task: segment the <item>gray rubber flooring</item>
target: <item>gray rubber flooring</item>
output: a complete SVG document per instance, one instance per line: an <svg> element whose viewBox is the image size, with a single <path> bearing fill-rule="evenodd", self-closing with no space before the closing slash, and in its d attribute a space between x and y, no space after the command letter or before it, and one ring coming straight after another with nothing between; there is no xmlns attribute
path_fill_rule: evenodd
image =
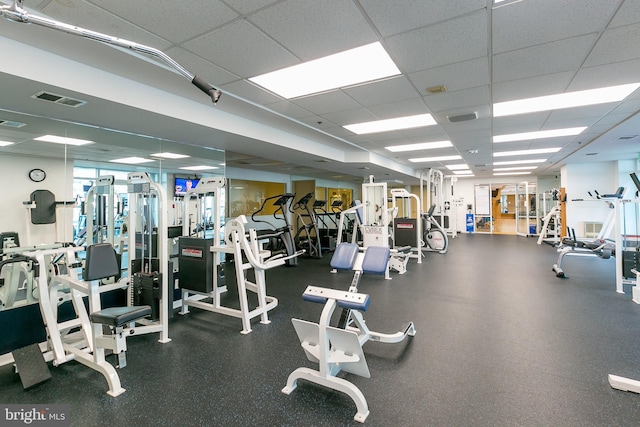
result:
<svg viewBox="0 0 640 427"><path fill-rule="evenodd" d="M558 256L552 246L537 246L534 239L514 236L463 235L451 241L449 254L428 253L421 265L412 260L405 275L392 274L392 280L364 275L359 291L371 294L372 303L364 317L372 331L396 332L407 319L415 322L417 335L399 344L367 343L364 348L372 378L339 374L359 387L369 403L368 426L640 426L640 395L614 390L607 383L608 373L640 379L640 306L632 302L629 287L625 295L615 293L615 260L571 257L563 263L569 279L557 279L550 268ZM290 320L295 317L317 322L322 306L301 300L301 294L308 284L348 289L352 274L330 274L328 253L322 260L302 259L297 267L273 269L266 274L269 294L279 298L279 306L270 312L271 323L265 326L254 320L251 334L240 335L241 320L193 309L188 316L175 316L170 322L171 343L159 344L156 335L132 337L128 342L128 366L119 372L126 393L114 399L105 394L106 384L101 375L73 361L51 370L53 379L25 392L9 366L0 368L0 403L70 403L72 426L327 426L354 425L355 404L344 394L303 381L291 395L281 393L290 372L301 366L316 367L305 358Z"/></svg>

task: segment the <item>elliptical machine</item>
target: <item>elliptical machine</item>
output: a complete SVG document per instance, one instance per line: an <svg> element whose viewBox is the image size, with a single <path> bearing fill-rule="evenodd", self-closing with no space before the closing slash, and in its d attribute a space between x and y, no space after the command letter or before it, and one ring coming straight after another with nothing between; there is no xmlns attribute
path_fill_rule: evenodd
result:
<svg viewBox="0 0 640 427"><path fill-rule="evenodd" d="M317 218L315 211L309 208L309 203L315 194L311 192L301 198L295 203L290 206L290 212L296 215L296 224L297 228L294 240L297 248L305 250L307 256L315 258L321 258L322 256Z"/></svg>
<svg viewBox="0 0 640 427"><path fill-rule="evenodd" d="M271 229L265 230L259 230L257 234L259 239L268 239L269 243L268 248L273 254L282 253L289 257L286 262L288 266L294 266L298 264L297 257L293 256L296 252L295 243L293 237L292 228L287 213L290 204L296 195L290 193L273 196L265 199L260 208L251 215L251 218L254 223L265 223L269 225ZM268 203L273 200L276 200L271 204L277 208L273 213L274 219L284 222L284 226L276 227L269 221L257 218L265 209Z"/></svg>

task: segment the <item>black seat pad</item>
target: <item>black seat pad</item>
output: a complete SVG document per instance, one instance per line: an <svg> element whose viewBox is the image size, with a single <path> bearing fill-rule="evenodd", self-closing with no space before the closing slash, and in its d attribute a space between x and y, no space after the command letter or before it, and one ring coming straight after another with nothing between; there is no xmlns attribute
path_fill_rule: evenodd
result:
<svg viewBox="0 0 640 427"><path fill-rule="evenodd" d="M126 306L124 307L111 307L92 313L90 316L92 322L108 325L114 327L119 327L138 319L145 317L151 314L152 311L150 306Z"/></svg>

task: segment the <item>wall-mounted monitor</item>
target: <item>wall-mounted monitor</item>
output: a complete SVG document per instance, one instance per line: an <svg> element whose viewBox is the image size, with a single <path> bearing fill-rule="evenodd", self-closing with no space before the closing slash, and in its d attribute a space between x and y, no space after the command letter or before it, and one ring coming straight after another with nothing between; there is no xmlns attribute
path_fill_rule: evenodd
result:
<svg viewBox="0 0 640 427"><path fill-rule="evenodd" d="M176 177L174 183L174 187L175 191L174 196L177 197L183 197L186 193L189 190L196 187L199 181L199 178L194 178Z"/></svg>

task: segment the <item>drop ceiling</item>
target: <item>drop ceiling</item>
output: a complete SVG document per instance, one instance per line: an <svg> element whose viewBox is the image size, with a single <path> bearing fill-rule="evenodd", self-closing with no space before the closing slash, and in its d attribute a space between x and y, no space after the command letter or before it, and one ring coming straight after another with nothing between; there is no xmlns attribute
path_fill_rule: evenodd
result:
<svg viewBox="0 0 640 427"><path fill-rule="evenodd" d="M485 0L414 1L410 0L201 0L138 2L117 2L106 0L25 0L24 7L32 13L160 49L185 68L224 92L217 105L169 67L149 57L44 27L0 19L0 44L4 58L0 63L0 120L26 123L20 128L0 126L0 139L16 142L0 152L56 157L62 154L79 161L100 162L123 156L147 156L158 148L191 155L190 162L250 169L337 180L360 179L371 174L412 184L424 169L437 168L447 172L445 164L466 162L476 177L492 176L493 149L492 135L586 126L582 135L499 144L501 149L518 150L530 148L563 147L532 172L537 176L556 175L565 163L637 159L640 152L640 90L621 102L496 118L491 117L493 103L640 81L640 0L579 1L535 0L508 1L495 8ZM273 94L248 81L251 77L370 43L380 41L402 73L396 77L287 100ZM358 136L343 128L347 124L431 112L438 125ZM34 136L55 131L99 142L85 147L52 147L33 141ZM392 153L383 147L450 139L454 147L415 152ZM42 90L87 103L75 108L31 98ZM462 155L462 162L409 163L411 157ZM184 161L163 160L162 167L174 172ZM428 93L427 87L446 86L445 93ZM460 121L447 119L462 115L472 119Z"/></svg>

